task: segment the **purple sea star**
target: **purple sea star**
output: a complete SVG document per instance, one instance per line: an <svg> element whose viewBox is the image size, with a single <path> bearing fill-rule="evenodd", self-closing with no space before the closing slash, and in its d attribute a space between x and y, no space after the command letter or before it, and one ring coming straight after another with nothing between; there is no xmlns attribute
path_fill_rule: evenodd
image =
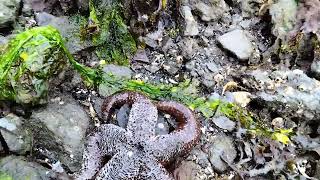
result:
<svg viewBox="0 0 320 180"><path fill-rule="evenodd" d="M132 92L123 92L107 98L102 107L104 119L108 121L114 109L126 104L132 105L129 117L128 124L126 129L120 127L112 124L104 124L97 128L89 135L83 157L83 162L81 172L76 175L76 179L116 180L121 179L142 179L165 180L169 180L173 179L170 173L163 166L178 156L186 153L198 142L200 133L198 121L194 117L193 113L187 108L181 104L171 101L165 101L154 104L144 96L138 93ZM171 115L176 118L179 124L177 129L168 134L160 135L155 135L155 127L157 122L158 114L158 110ZM104 160L105 157L112 157L106 164Z"/></svg>

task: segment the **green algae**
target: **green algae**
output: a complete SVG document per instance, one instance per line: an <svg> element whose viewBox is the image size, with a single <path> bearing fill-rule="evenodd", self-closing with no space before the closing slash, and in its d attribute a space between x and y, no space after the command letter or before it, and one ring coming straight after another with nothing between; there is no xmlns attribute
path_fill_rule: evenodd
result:
<svg viewBox="0 0 320 180"><path fill-rule="evenodd" d="M121 9L120 4L107 4L103 5L99 0L90 0L90 14L88 24L86 28L86 33L91 39L96 48L95 52L99 59L110 63L121 65L129 65L129 58L133 56L136 51L136 44L134 39L130 33L125 23L121 13Z"/></svg>
<svg viewBox="0 0 320 180"><path fill-rule="evenodd" d="M94 83L98 77L96 74L97 72L83 66L75 61L73 57L65 47L63 39L58 31L54 28L50 26L38 27L27 30L15 36L15 38L11 40L2 52L0 56L0 100L10 100L22 104L31 104L33 105L46 103L49 86L49 80L60 72L70 64L83 76L88 85ZM69 61L66 60L67 57Z"/></svg>

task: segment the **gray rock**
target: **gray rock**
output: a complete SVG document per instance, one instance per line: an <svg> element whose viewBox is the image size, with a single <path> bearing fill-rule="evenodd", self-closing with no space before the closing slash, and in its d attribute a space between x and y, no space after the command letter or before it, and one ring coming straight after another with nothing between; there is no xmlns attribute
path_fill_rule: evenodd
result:
<svg viewBox="0 0 320 180"><path fill-rule="evenodd" d="M89 0L76 0L77 5L78 7L81 11L85 11L89 10Z"/></svg>
<svg viewBox="0 0 320 180"><path fill-rule="evenodd" d="M0 35L0 49L1 47L1 46L5 45L9 42L8 38L5 37Z"/></svg>
<svg viewBox="0 0 320 180"><path fill-rule="evenodd" d="M133 61L141 62L145 63L149 63L150 61L146 53L145 49L138 49L134 57L133 56Z"/></svg>
<svg viewBox="0 0 320 180"><path fill-rule="evenodd" d="M194 5L194 8L198 11L199 11L201 15L201 19L204 21L214 21L218 20L223 17L223 16L228 10L228 8L225 2L224 1L220 1L217 3L211 4L207 4L201 1L200 1Z"/></svg>
<svg viewBox="0 0 320 180"><path fill-rule="evenodd" d="M1 159L0 162L0 172L3 172L12 177L12 179L19 180L27 179L30 180L45 180L50 178L47 176L47 172L49 172L49 169L47 169L36 163L32 162L28 162L24 157L12 156L8 156L6 157Z"/></svg>
<svg viewBox="0 0 320 180"><path fill-rule="evenodd" d="M15 21L19 8L20 4L20 0L0 0L0 10L1 8L0 15L0 28L4 28L9 26L13 24Z"/></svg>
<svg viewBox="0 0 320 180"><path fill-rule="evenodd" d="M85 112L81 106L74 102L72 98L67 97L63 97L61 101L50 104L45 108L38 110L33 113L29 122L28 128L33 129L36 147L40 147L49 151L55 155L57 159L62 163L66 165L73 171L78 170L81 164L84 143L86 131L88 128L90 119Z"/></svg>
<svg viewBox="0 0 320 180"><path fill-rule="evenodd" d="M245 31L237 29L238 30L234 30L223 35L218 38L218 42L222 45L223 48L228 50L234 54L240 59L242 60L249 59L249 58L252 54L254 51L254 47L251 42Z"/></svg>
<svg viewBox="0 0 320 180"><path fill-rule="evenodd" d="M235 122L224 116L220 116L220 117L213 118L213 120L212 120L215 124L217 126L222 129L229 130L227 131L231 131L235 128L236 124Z"/></svg>
<svg viewBox="0 0 320 180"><path fill-rule="evenodd" d="M185 21L184 35L187 36L195 36L199 34L199 27L197 23L192 14L191 9L189 6L181 6L181 12L183 17Z"/></svg>
<svg viewBox="0 0 320 180"><path fill-rule="evenodd" d="M320 80L320 58L318 61L316 60L315 59L311 65L311 70L310 68L313 77L319 80Z"/></svg>
<svg viewBox="0 0 320 180"><path fill-rule="evenodd" d="M0 127L1 127L0 131L10 151L19 154L24 154L29 151L31 150L32 143L32 139L30 131L26 130L23 125L23 119L13 114L9 114L5 117L0 119Z"/></svg>
<svg viewBox="0 0 320 180"><path fill-rule="evenodd" d="M169 125L166 119L161 115L158 118L157 124L156 125L155 132L158 136L159 135L169 134Z"/></svg>
<svg viewBox="0 0 320 180"><path fill-rule="evenodd" d="M62 37L66 39L66 45L69 50L73 54L92 46L91 42L82 40L79 34L81 26L78 24L80 23L75 20L71 19L70 18L66 16L56 17L52 15L45 12L41 12L36 14L36 20L38 25L41 26L45 26L50 25L58 29L62 36Z"/></svg>
<svg viewBox="0 0 320 180"><path fill-rule="evenodd" d="M110 74L110 73L115 76L123 78L127 78L129 79L131 78L133 73L131 69L129 67L123 66L119 66L111 64L108 64L110 65L106 65L103 69L103 73L104 72L108 74Z"/></svg>
<svg viewBox="0 0 320 180"><path fill-rule="evenodd" d="M264 100L265 106L275 110L282 114L282 117L292 117L301 118L307 121L310 120L317 120L320 116L320 82L315 79L308 77L303 71L299 70L295 70L273 71L274 72L267 71L255 70L248 74L248 78L244 80L248 82L247 86L254 89L259 90L256 94L258 100ZM279 108L281 104L283 108Z"/></svg>
<svg viewBox="0 0 320 180"><path fill-rule="evenodd" d="M201 171L201 167L193 162L191 161L185 161L181 162L180 166L176 169L175 170L173 174L174 174L174 179L181 180L194 180L199 179L195 176Z"/></svg>
<svg viewBox="0 0 320 180"><path fill-rule="evenodd" d="M206 63L207 68L212 72L217 73L219 71L219 67L216 63L210 62L211 63Z"/></svg>
<svg viewBox="0 0 320 180"><path fill-rule="evenodd" d="M208 151L209 159L214 169L219 172L224 172L228 167L227 163L225 163L225 161L231 164L235 159L237 155L237 152L233 144L233 140L229 137L224 135L219 135L214 138L213 142L209 148ZM223 158L224 160L224 161L222 160Z"/></svg>
<svg viewBox="0 0 320 180"><path fill-rule="evenodd" d="M130 109L129 105L126 104L122 106L117 113L117 119L116 117L118 125L119 126L125 128L127 127L128 120L130 111Z"/></svg>

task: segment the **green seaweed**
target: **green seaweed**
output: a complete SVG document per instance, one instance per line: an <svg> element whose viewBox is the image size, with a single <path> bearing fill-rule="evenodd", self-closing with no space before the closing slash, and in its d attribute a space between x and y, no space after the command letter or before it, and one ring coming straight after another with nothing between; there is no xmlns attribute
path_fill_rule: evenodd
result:
<svg viewBox="0 0 320 180"><path fill-rule="evenodd" d="M0 180L13 180L13 178L9 175L7 173L3 172L0 171Z"/></svg>
<svg viewBox="0 0 320 180"><path fill-rule="evenodd" d="M125 23L123 18L122 18L120 4L103 4L98 0L90 0L90 10L89 23L87 27L87 33L90 37L96 47L96 53L99 59L110 63L121 65L129 65L129 58L135 53L136 49L136 44Z"/></svg>
<svg viewBox="0 0 320 180"><path fill-rule="evenodd" d="M84 78L88 85L91 85L98 80L97 72L82 65L76 62L71 54L65 47L63 39L58 31L54 28L50 26L38 27L27 30L19 34L13 39L9 43L0 55L0 100L12 100L22 104L31 104L33 105L46 103L49 86L49 81L52 76L56 75L68 65L68 61L64 58L68 58L71 64Z"/></svg>

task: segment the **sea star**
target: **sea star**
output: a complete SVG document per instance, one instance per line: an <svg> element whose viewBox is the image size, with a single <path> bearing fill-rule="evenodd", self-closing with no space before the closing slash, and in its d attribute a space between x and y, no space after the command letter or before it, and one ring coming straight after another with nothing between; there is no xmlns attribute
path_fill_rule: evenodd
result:
<svg viewBox="0 0 320 180"><path fill-rule="evenodd" d="M112 124L104 124L96 128L94 132L89 135L83 157L83 163L80 173L76 175L76 179L116 180L121 179L143 179L166 180L172 180L173 178L169 172L163 167L170 161L177 156L187 153L195 145L199 139L200 134L198 121L194 117L193 113L187 108L181 104L171 101L164 101L153 104L151 101L141 94L133 92L123 92L109 97L105 101L102 107L103 116L106 121L110 120L110 117L115 108L118 108L125 104L133 105L132 106L129 116L128 124L126 129L120 127ZM158 110L171 115L176 118L179 125L176 129L168 134L160 135L155 135L155 127L157 122L158 114ZM104 162L105 157L112 157L107 163Z"/></svg>

